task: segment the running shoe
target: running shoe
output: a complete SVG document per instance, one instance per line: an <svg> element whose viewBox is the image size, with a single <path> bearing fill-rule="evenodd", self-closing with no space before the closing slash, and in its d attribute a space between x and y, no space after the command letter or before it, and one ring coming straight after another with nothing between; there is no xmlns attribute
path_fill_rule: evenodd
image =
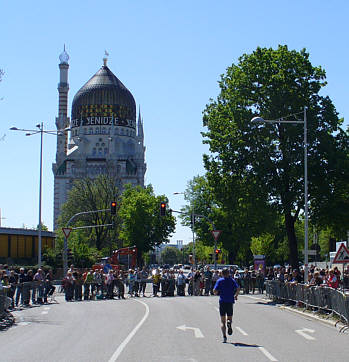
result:
<svg viewBox="0 0 349 362"><path fill-rule="evenodd" d="M233 331L232 329L231 322L229 319L227 323L228 330L228 334L231 335L232 335Z"/></svg>

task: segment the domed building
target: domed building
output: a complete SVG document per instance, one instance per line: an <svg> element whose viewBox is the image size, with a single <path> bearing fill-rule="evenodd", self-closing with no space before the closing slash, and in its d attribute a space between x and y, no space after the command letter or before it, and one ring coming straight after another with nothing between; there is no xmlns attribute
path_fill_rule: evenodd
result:
<svg viewBox="0 0 349 362"><path fill-rule="evenodd" d="M59 97L58 114L56 121L57 130L64 130L57 134L57 144L56 161L53 165L54 181L54 227L57 228L57 221L62 205L67 199L67 195L73 184L74 180L86 177L95 178L101 174L107 174L113 177L117 186L122 189L123 185L127 183L144 186L144 176L146 171L143 123L140 112L136 121L136 104L132 94L107 66L107 58L103 58L104 64L76 94L72 103L71 118L68 117L68 96L69 86L68 81L69 57L64 48L63 53L59 56L60 82L58 86Z"/></svg>

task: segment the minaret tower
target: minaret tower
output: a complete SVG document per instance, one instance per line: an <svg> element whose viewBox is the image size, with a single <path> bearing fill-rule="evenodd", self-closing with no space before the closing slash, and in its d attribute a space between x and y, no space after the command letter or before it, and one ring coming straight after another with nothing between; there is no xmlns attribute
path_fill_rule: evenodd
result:
<svg viewBox="0 0 349 362"><path fill-rule="evenodd" d="M58 116L56 119L56 124L58 131L69 127L70 121L68 114L68 93L69 89L68 76L69 63L68 65L69 56L66 51L64 44L64 49L59 57L60 61L59 67L60 71L60 81L58 85L59 98L58 111ZM57 135L57 145L56 162L59 163L66 156L67 152L68 136L68 132L63 132L65 133Z"/></svg>
<svg viewBox="0 0 349 362"><path fill-rule="evenodd" d="M54 229L57 229L57 220L60 213L62 204L66 201L66 190L69 180L66 175L66 163L68 140L68 131L57 132L56 163L53 164L54 182ZM63 130L69 127L70 123L70 119L68 116L68 94L69 88L68 79L68 75L69 63L68 65L69 56L66 51L64 45L64 49L59 58L60 62L59 66L60 72L60 81L58 85L59 98L58 109L58 117L56 117L56 124L57 130Z"/></svg>

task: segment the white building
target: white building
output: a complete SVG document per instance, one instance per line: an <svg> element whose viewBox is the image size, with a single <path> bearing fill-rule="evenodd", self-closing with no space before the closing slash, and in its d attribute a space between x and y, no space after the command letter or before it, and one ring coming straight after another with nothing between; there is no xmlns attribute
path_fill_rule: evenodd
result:
<svg viewBox="0 0 349 362"><path fill-rule="evenodd" d="M67 195L73 184L74 180L87 177L94 179L101 174L110 174L115 180L115 184L120 188L127 183L144 186L144 177L146 170L143 124L140 113L136 122L136 103L131 93L107 66L107 58L103 58L104 64L98 71L76 94L72 103L71 118L68 117L68 97L69 85L68 81L69 57L65 49L59 58L60 80L58 87L59 96L58 113L56 120L57 130L70 129L57 134L57 142L56 161L53 165L54 181L54 228L57 229L57 221L62 205L67 199Z"/></svg>

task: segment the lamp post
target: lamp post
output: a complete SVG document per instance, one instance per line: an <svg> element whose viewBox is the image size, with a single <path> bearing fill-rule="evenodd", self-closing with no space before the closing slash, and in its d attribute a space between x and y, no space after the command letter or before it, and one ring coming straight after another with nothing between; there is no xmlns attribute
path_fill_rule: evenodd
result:
<svg viewBox="0 0 349 362"><path fill-rule="evenodd" d="M307 121L306 106L303 111L287 116L288 117L297 115L303 113L303 121L286 121L283 117L275 120L266 120L261 117L255 117L251 120L252 122L273 123L284 123L293 124L295 123L304 125L304 186L304 215L305 219L304 228L304 281L307 282L308 278L308 177L307 154Z"/></svg>
<svg viewBox="0 0 349 362"><path fill-rule="evenodd" d="M195 217L194 210L192 207L191 216L192 228L192 232L193 250L193 265L196 266L195 249L195 233L194 229L195 225ZM182 195L186 194L183 192L175 192L172 194L177 195L182 194Z"/></svg>
<svg viewBox="0 0 349 362"><path fill-rule="evenodd" d="M26 136L34 135L40 133L40 158L39 191L39 215L38 236L38 267L41 268L42 260L42 224L41 220L42 198L42 161L43 139L43 133L54 135L62 135L63 131L67 131L69 129L61 130L44 130L43 122L36 125L37 129L32 130L24 129L20 129L16 127L11 127L10 130L17 131L26 132Z"/></svg>

